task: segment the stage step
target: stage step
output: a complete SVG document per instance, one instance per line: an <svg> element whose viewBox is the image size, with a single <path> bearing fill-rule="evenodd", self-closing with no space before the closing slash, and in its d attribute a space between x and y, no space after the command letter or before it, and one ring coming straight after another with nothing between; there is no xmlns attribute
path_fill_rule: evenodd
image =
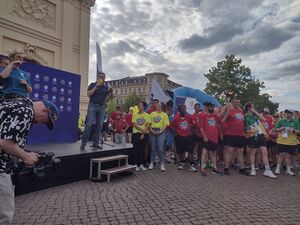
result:
<svg viewBox="0 0 300 225"><path fill-rule="evenodd" d="M100 180L102 179L102 175L107 175L107 182L110 182L110 176L113 174L120 173L126 171L131 171L135 172L135 166L131 165L128 164L128 155L123 155L119 154L119 155L110 156L98 158L92 158L90 161L90 179L95 180ZM117 166L110 168L102 169L103 164L108 162L112 162L113 161L118 161L118 166ZM97 166L97 171L96 176L93 176L93 167ZM121 165L121 160L123 160L123 164L125 159L125 164L126 165Z"/></svg>
<svg viewBox="0 0 300 225"><path fill-rule="evenodd" d="M107 181L110 182L110 175L126 171L132 171L134 172L136 168L136 166L134 165L123 165L125 166L116 167L104 170L100 170L101 174L107 175Z"/></svg>

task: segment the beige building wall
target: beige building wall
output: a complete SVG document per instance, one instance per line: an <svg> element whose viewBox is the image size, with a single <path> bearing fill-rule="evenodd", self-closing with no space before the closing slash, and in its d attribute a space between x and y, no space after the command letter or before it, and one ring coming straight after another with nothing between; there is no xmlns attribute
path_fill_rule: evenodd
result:
<svg viewBox="0 0 300 225"><path fill-rule="evenodd" d="M32 1L26 0L0 0L0 54L7 54L14 49L24 49L30 59L43 65L82 75L81 76L80 111L85 114L88 100L86 94L86 89L88 85L89 46L90 22L90 8L95 4L95 0L36 0Z"/></svg>

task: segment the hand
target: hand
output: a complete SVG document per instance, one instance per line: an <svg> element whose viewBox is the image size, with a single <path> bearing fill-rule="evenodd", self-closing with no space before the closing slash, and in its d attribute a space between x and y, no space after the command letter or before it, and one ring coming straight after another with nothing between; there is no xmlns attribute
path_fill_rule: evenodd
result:
<svg viewBox="0 0 300 225"><path fill-rule="evenodd" d="M231 103L227 103L225 106L225 108L226 110L232 108L232 104Z"/></svg>
<svg viewBox="0 0 300 225"><path fill-rule="evenodd" d="M10 64L13 66L18 66L22 64L23 62L23 60L14 60L16 61L12 61Z"/></svg>
<svg viewBox="0 0 300 225"><path fill-rule="evenodd" d="M203 140L206 144L208 142L208 138L206 137L204 137Z"/></svg>
<svg viewBox="0 0 300 225"><path fill-rule="evenodd" d="M141 133L140 140L143 140L144 138L144 134L142 134Z"/></svg>
<svg viewBox="0 0 300 225"><path fill-rule="evenodd" d="M104 84L104 80L103 79L99 79L98 81L97 79L97 86L103 86Z"/></svg>
<svg viewBox="0 0 300 225"><path fill-rule="evenodd" d="M25 81L27 80L21 79L20 78L20 83L23 85L27 86L29 84Z"/></svg>
<svg viewBox="0 0 300 225"><path fill-rule="evenodd" d="M220 140L223 141L224 139L223 135L220 135Z"/></svg>
<svg viewBox="0 0 300 225"><path fill-rule="evenodd" d="M23 158L22 157L22 162L23 160L24 164L31 166L33 166L38 162L39 158L38 159L39 155L37 153L33 152L25 152L25 154Z"/></svg>

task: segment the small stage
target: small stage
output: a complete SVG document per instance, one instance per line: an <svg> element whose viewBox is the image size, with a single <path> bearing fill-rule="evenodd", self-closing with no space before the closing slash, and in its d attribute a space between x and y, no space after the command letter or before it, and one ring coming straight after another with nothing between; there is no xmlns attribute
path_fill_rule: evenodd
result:
<svg viewBox="0 0 300 225"><path fill-rule="evenodd" d="M91 144L87 144L85 150L83 151L80 150L81 141L73 143L61 144L34 145L32 146L28 145L27 148L28 150L38 152L53 152L57 158L61 159L61 167L58 174L47 176L41 178L37 178L33 175L23 180L17 181L15 189L16 195L18 195L59 185L65 184L82 180L89 179L90 158L95 158L120 154L130 155L132 148L132 144L126 144L126 147L123 147L122 144L117 144L110 142L104 143L102 150L97 149L97 150L90 147Z"/></svg>

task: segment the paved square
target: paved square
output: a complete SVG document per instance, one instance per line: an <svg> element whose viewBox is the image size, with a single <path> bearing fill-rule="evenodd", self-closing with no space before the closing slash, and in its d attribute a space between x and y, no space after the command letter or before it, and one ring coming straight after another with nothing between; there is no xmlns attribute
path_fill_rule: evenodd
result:
<svg viewBox="0 0 300 225"><path fill-rule="evenodd" d="M22 195L16 197L16 211L13 224L39 224L49 225L56 224L99 224L103 225L110 224L138 224L142 225L159 224L209 224L214 225L219 224L223 225L227 224L282 225L300 225L300 174L293 178L283 174L276 180L264 177L260 171L256 177L248 177L240 175L233 171L231 176L220 177L209 173L207 177L202 177L199 172L180 171L173 165L167 165L167 172L161 172L158 167L151 171L138 171L135 176L118 176L113 178L111 183L83 181Z"/></svg>

